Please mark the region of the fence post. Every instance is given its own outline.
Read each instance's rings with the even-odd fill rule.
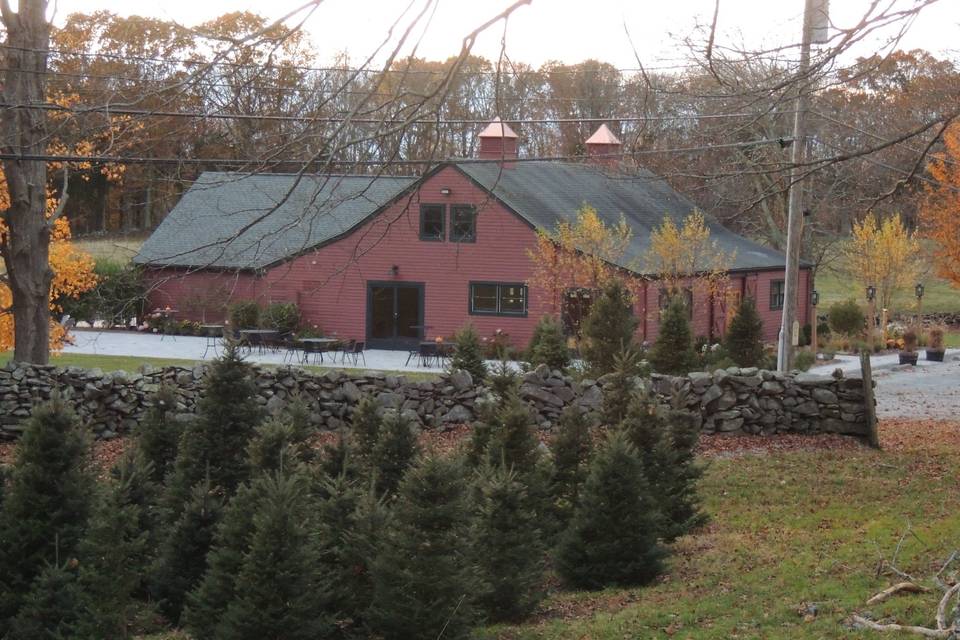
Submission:
[[[871,447],[879,449],[880,445],[878,434],[874,391],[873,384],[870,357],[868,350],[861,350],[860,357],[861,368],[865,407],[865,417],[867,424],[867,435],[868,443]]]

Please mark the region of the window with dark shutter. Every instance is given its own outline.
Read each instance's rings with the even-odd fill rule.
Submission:
[[[784,305],[785,295],[785,285],[784,281],[772,281],[770,288],[770,310],[782,310]]]
[[[504,283],[472,282],[470,286],[470,302],[469,313],[477,315],[525,316],[527,312],[527,286],[520,283]]]

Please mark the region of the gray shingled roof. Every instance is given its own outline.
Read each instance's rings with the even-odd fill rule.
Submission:
[[[415,180],[408,177],[302,176],[299,180],[292,174],[251,174],[204,172],[144,244],[134,261],[143,264],[174,266],[204,266],[235,269],[263,268],[346,233],[383,206]]]
[[[633,230],[632,242],[619,266],[635,269],[643,264],[643,258],[649,247],[650,232],[661,224],[665,216],[671,216],[678,225],[696,206],[671,188],[664,180],[645,170],[629,175],[616,174],[595,165],[541,161],[520,162],[501,170],[497,163],[459,163],[458,167],[483,187],[490,191],[536,228],[553,231],[560,220],[575,221],[577,211],[584,203],[592,206],[605,221],[618,221],[621,213]],[[734,269],[742,270],[784,267],[786,257],[777,251],[756,243],[734,233],[706,216],[711,235],[724,252],[736,251]]]

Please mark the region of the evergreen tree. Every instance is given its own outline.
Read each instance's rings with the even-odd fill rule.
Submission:
[[[602,409],[603,423],[608,426],[613,426],[620,423],[627,411],[633,394],[636,388],[636,378],[643,374],[639,351],[631,348],[624,348],[616,356],[614,362],[614,368],[603,387]]]
[[[130,502],[124,485],[115,483],[102,493],[91,519],[88,530],[78,549],[80,565],[78,581],[88,602],[81,619],[81,635],[92,638],[108,639],[128,637],[127,629],[136,606],[134,596],[145,574],[147,534],[141,528],[141,514],[138,506]]]
[[[165,385],[152,397],[152,405],[138,425],[137,434],[137,446],[146,460],[152,464],[152,478],[155,482],[162,483],[172,469],[176,457],[178,444],[182,431],[182,424],[176,419],[177,397],[175,388]]]
[[[75,559],[63,566],[47,565],[32,582],[15,617],[7,622],[8,632],[3,637],[9,640],[60,640],[79,637],[79,624],[89,602],[78,583]]]
[[[658,511],[658,526],[661,537],[670,540],[703,523],[706,517],[699,511],[699,500],[696,490],[696,483],[702,475],[702,470],[695,462],[695,451],[699,433],[695,415],[681,407],[682,401],[672,408],[660,405],[648,388],[643,388],[636,393],[621,427],[622,431],[640,455],[644,473]]]
[[[325,613],[327,588],[318,571],[317,552],[312,536],[311,506],[304,479],[297,475],[275,474],[264,479],[264,495],[252,520],[253,525],[248,549],[244,555],[236,578],[235,597],[229,602],[211,638],[226,640],[260,640],[264,638],[276,638],[312,640],[331,636],[334,628],[332,618]]]
[[[528,359],[531,365],[535,366],[544,364],[551,369],[565,370],[569,365],[570,359],[569,353],[560,323],[552,316],[543,316],[535,327],[528,349]]]
[[[751,367],[758,366],[762,361],[764,356],[763,337],[763,323],[752,298],[748,297],[743,300],[729,326],[725,337],[724,346],[729,356],[739,367]]]
[[[229,342],[222,356],[215,361],[205,380],[205,394],[198,404],[198,416],[183,432],[165,502],[172,519],[176,517],[190,498],[192,488],[208,475],[212,486],[221,488],[228,497],[248,475],[246,447],[262,417],[262,412],[256,401],[257,389],[250,366],[244,362],[235,344]]]
[[[334,478],[344,475],[354,480],[357,474],[358,466],[355,461],[358,457],[351,439],[347,437],[341,428],[333,442],[324,444],[320,457],[319,470],[324,478]]]
[[[449,640],[467,637],[477,617],[474,599],[482,587],[477,574],[468,557],[469,512],[463,467],[456,459],[428,456],[411,469],[401,484],[393,524],[387,531],[381,553],[374,563],[374,595],[367,619],[372,631],[397,640],[443,637]]]
[[[306,442],[317,431],[311,420],[311,415],[309,403],[305,398],[298,394],[291,397],[284,408],[282,416],[284,422],[290,425],[293,431],[295,441],[300,442]]]
[[[488,376],[487,382],[490,389],[496,397],[502,399],[518,392],[520,384],[520,377],[516,369],[505,359],[501,359],[495,366]]]
[[[171,530],[161,546],[151,578],[151,592],[161,611],[171,622],[178,622],[185,602],[186,596],[200,580],[206,570],[207,556],[222,509],[222,499],[211,492],[209,483],[202,482],[194,487],[190,499],[172,526]]]
[[[76,416],[58,397],[35,408],[17,448],[0,518],[0,574],[0,638],[2,636],[34,579],[48,563],[73,556],[85,530],[95,490],[95,480],[88,469],[87,442],[82,433]]]
[[[696,370],[698,366],[697,356],[693,348],[690,326],[688,317],[689,309],[680,298],[674,298],[662,314],[659,333],[648,356],[650,362],[656,372],[669,375],[685,375],[691,371]]]
[[[641,461],[635,449],[621,433],[614,433],[594,455],[570,525],[562,537],[556,555],[557,569],[564,581],[574,588],[597,589],[610,585],[631,586],[647,584],[661,572],[664,550],[657,544],[656,507],[650,496]]]
[[[254,434],[247,447],[247,457],[251,476],[290,469],[307,462],[312,458],[312,450],[304,440],[300,439],[303,435],[297,431],[292,423],[284,419],[270,419],[257,427]]]
[[[384,418],[379,440],[373,451],[372,462],[372,471],[375,477],[376,489],[379,495],[393,496],[404,475],[419,453],[419,445],[411,420],[398,411],[390,411]]]
[[[579,490],[586,476],[587,466],[592,447],[589,425],[586,418],[576,406],[568,406],[562,413],[559,421],[557,433],[552,443],[554,468],[554,473],[551,483],[551,490],[557,518],[560,523],[566,523],[571,515],[578,496]]]
[[[514,472],[501,465],[483,467],[477,477],[475,489],[476,501],[472,540],[474,561],[479,570],[484,587],[477,603],[491,621],[515,621],[526,617],[536,606],[543,596],[544,553],[536,510],[532,506],[526,488]]]
[[[326,497],[320,502],[318,514],[318,537],[320,545],[319,560],[321,572],[329,582],[330,596],[330,610],[339,612],[341,619],[340,625],[356,629],[362,625],[364,616],[372,601],[373,587],[372,565],[380,549],[383,532],[389,527],[390,513],[382,500],[377,499],[374,491],[362,490],[342,476],[327,480],[323,493]]]
[[[127,450],[110,472],[116,484],[116,489],[122,496],[124,504],[132,505],[136,509],[138,530],[146,535],[146,540],[143,559],[140,566],[145,567],[148,563],[147,557],[156,552],[163,535],[163,522],[160,505],[162,489],[153,479],[155,476],[153,463],[147,460],[138,447]]]
[[[481,459],[492,465],[504,465],[524,473],[532,471],[539,457],[539,444],[534,419],[527,404],[515,394],[511,394],[501,402],[491,422],[484,454]],[[482,446],[480,442],[472,446]]]
[[[358,456],[365,461],[369,461],[378,442],[383,422],[376,402],[370,395],[365,395],[358,403],[351,417],[351,431]]]
[[[604,287],[599,297],[595,300],[589,313],[583,324],[583,333],[585,342],[582,354],[593,376],[601,376],[614,370],[616,355],[623,350],[631,347],[639,321],[633,313],[633,296],[622,281],[614,277]]]
[[[468,324],[455,334],[455,350],[450,362],[450,370],[464,370],[470,373],[474,383],[479,384],[485,380],[488,372],[485,363],[479,337],[472,325]]]
[[[270,474],[264,474],[255,478],[248,484],[242,485],[223,510],[222,516],[217,524],[210,549],[206,557],[206,570],[196,587],[187,596],[182,618],[183,624],[198,638],[211,638],[228,605],[236,598],[236,582],[245,554],[249,550],[250,542],[254,529],[253,518],[260,508]]]

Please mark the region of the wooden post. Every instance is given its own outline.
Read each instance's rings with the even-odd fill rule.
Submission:
[[[860,358],[863,388],[864,392],[865,412],[865,417],[867,425],[867,437],[868,443],[872,448],[880,449],[880,444],[878,434],[874,391],[873,387],[872,372],[870,358],[870,353],[860,352]]]

